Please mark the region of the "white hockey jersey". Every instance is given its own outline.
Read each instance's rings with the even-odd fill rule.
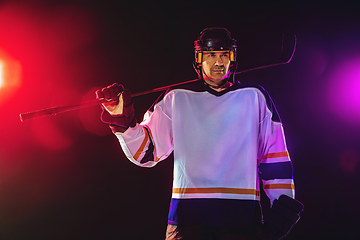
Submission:
[[[170,90],[146,113],[142,122],[122,133],[115,133],[127,157],[134,163],[143,167],[153,167],[159,162],[165,160],[174,150],[174,166],[172,199],[169,214],[169,224],[199,224],[217,226],[253,226],[261,221],[260,198],[260,181],[262,180],[263,188],[271,201],[284,194],[294,198],[294,185],[292,173],[292,166],[286,146],[282,124],[279,119],[270,98],[261,87],[255,87],[244,86],[238,83],[221,92],[217,92],[205,85],[201,80],[179,88]]]

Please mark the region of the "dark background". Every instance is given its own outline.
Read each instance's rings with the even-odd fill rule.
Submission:
[[[226,27],[238,41],[238,53],[239,69],[274,62],[279,52],[282,33],[291,32],[297,35],[297,48],[292,61],[288,64],[237,75],[238,81],[257,83],[265,87],[273,98],[282,119],[293,164],[297,199],[306,205],[301,219],[288,236],[288,240],[313,239],[360,239],[359,226],[359,206],[360,114],[360,1],[191,1],[41,1],[14,1],[0,1],[0,61],[7,63],[7,74],[0,89],[0,239],[8,240],[33,239],[41,240],[86,239],[164,239],[172,182],[172,157],[150,169],[137,167],[126,159],[116,139],[105,124],[100,122],[100,106],[21,122],[18,114],[60,105],[73,104],[93,99],[95,90],[116,82],[122,83],[134,93],[196,78],[196,74],[192,67],[194,41],[203,28],[216,26]],[[138,121],[159,94],[151,94],[134,99]],[[265,213],[268,199],[263,196]]]

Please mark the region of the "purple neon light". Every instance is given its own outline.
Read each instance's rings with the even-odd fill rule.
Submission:
[[[332,73],[329,80],[328,97],[329,109],[338,116],[342,119],[349,123],[356,124],[360,126],[360,56],[349,60],[345,61],[333,70],[333,75]]]

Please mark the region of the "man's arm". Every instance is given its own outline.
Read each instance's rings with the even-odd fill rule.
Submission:
[[[263,240],[279,240],[285,237],[300,218],[300,214],[303,210],[303,205],[299,201],[295,200],[295,188],[293,178],[293,169],[286,143],[282,124],[278,116],[273,117],[273,114],[277,115],[277,112],[273,113],[272,110],[276,108],[270,100],[271,107],[268,100],[266,106],[262,110],[262,117],[260,123],[260,137],[259,141],[261,150],[259,156],[259,173],[263,183],[263,189],[271,201],[271,208],[268,214],[265,218],[264,225],[264,231]]]
[[[108,123],[113,132],[117,137],[125,154],[129,160],[138,165],[144,167],[152,167],[169,156],[173,149],[171,132],[171,120],[162,111],[160,107],[155,107],[154,112],[148,111],[145,116],[144,121],[140,124],[135,121],[134,107],[130,91],[119,84],[114,84],[99,90],[96,93],[98,99],[106,99],[110,101],[102,105],[103,111],[101,115],[101,120],[106,123]]]

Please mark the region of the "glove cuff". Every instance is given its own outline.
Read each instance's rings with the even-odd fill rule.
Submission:
[[[125,114],[119,115],[114,116],[109,114],[104,108],[101,114],[101,121],[110,125],[110,126],[114,126],[119,127],[126,130],[129,127],[134,127],[136,124],[136,120],[134,116],[134,112],[132,110],[132,114],[129,114],[127,117]]]
[[[118,126],[113,124],[109,124],[109,126],[113,133],[117,133],[118,132],[123,133],[130,127],[132,128],[136,126],[136,120],[135,117],[128,127]]]

